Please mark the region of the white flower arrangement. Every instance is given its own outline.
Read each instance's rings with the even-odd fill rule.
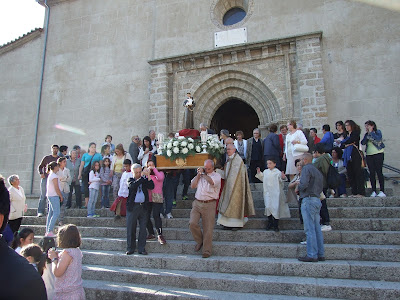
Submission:
[[[201,153],[202,150],[201,145],[199,140],[191,138],[186,138],[182,136],[178,136],[169,140],[166,140],[163,145],[162,151],[162,155],[167,158],[174,160],[178,158],[185,158],[190,155],[194,155],[197,153]]]
[[[202,153],[202,144],[199,139],[194,139],[190,137],[186,138],[181,136],[164,141],[162,148],[162,155],[172,161],[178,158],[185,158],[190,155],[194,155],[197,153]],[[216,136],[208,136],[206,144],[206,151],[211,155],[218,159],[223,152],[224,152],[224,148],[222,144]]]
[[[206,146],[206,148],[207,152],[218,159],[224,152],[225,150],[223,145],[219,140],[217,136],[213,135],[209,135],[207,139]]]

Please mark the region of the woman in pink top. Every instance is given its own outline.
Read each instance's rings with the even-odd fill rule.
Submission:
[[[62,300],[85,300],[85,293],[83,288],[81,274],[82,276],[82,253],[79,247],[81,243],[80,233],[75,225],[70,224],[64,226],[59,229],[57,237],[59,247],[65,249],[59,254],[55,251],[50,249],[48,252],[48,256],[52,262],[52,270],[55,276],[55,289],[56,297],[53,299]]]
[[[166,241],[162,234],[162,223],[160,215],[161,211],[163,207],[163,193],[162,193],[164,177],[165,177],[163,172],[157,170],[153,161],[147,161],[147,166],[151,171],[150,175],[152,180],[154,183],[154,189],[149,191],[149,202],[147,207],[148,215],[147,227],[148,233],[147,240],[154,240],[155,238],[153,224],[150,218],[151,212],[152,212],[158,236],[158,240],[161,245],[166,244]]]

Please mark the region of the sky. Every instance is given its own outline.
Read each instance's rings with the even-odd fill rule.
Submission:
[[[0,0],[0,46],[18,38],[36,28],[43,28],[45,8],[37,3],[35,0]]]

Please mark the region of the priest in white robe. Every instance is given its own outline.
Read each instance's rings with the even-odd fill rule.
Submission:
[[[226,148],[228,158],[223,170],[218,169],[217,171],[225,181],[225,183],[218,205],[218,216],[217,223],[224,226],[225,229],[236,230],[244,226],[248,219],[247,217],[255,215],[255,211],[251,192],[246,168],[239,154],[235,153],[236,149],[233,144],[229,144]]]

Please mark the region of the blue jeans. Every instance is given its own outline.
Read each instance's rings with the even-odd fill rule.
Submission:
[[[60,197],[58,196],[54,196],[52,197],[48,197],[49,203],[49,209],[47,217],[46,227],[46,231],[47,233],[53,231],[54,229],[54,227],[60,214]]]
[[[342,195],[343,194],[347,194],[346,189],[346,175],[344,174],[340,174],[340,178],[341,180],[340,184],[337,189],[338,196]]]
[[[313,258],[324,257],[324,242],[320,224],[320,216],[321,202],[319,198],[315,197],[306,197],[302,199],[301,210],[302,215],[304,224],[304,230],[306,234],[307,246],[307,257]]]
[[[43,214],[45,213],[46,203],[47,182],[47,177],[43,178],[41,178],[40,193],[40,195],[38,205],[37,213],[41,213]]]
[[[101,201],[101,205],[104,207],[109,207],[109,197],[110,185],[102,185],[101,188],[102,194]]]
[[[88,216],[91,216],[95,214],[95,205],[98,197],[99,191],[99,190],[93,188],[89,188],[89,195],[88,208],[87,206],[88,212]]]

